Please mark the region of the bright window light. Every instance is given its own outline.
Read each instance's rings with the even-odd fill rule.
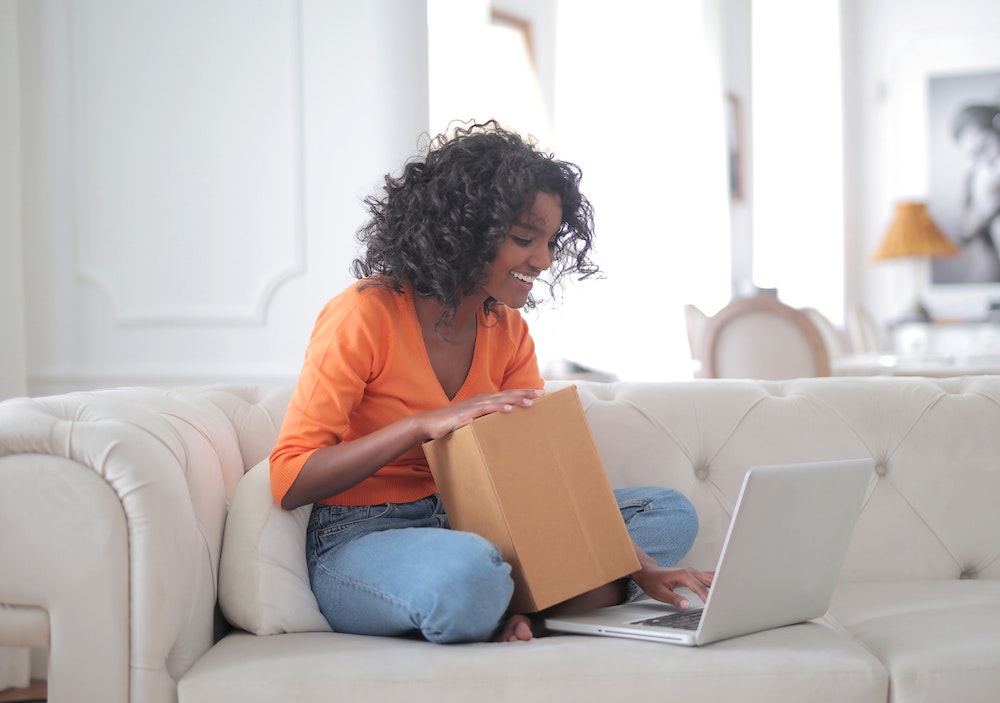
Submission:
[[[790,306],[817,308],[835,322],[843,323],[844,278],[843,189],[839,0],[753,0],[752,63],[754,173],[754,283],[763,288],[777,288],[779,297]]]

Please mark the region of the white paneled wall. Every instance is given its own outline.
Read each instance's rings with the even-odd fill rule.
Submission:
[[[302,13],[299,1],[239,2],[124,4],[116,0],[90,0],[72,5],[69,25],[72,69],[69,88],[72,201],[77,277],[106,295],[114,324],[152,326],[168,323],[263,323],[271,297],[286,281],[305,272],[302,106]]]
[[[16,4],[4,1],[0,6],[0,156],[0,266],[0,368],[0,398],[24,394],[26,390],[26,374],[23,275],[21,264],[22,258],[20,182],[20,109],[18,67],[18,45]]]
[[[347,269],[356,251],[354,233],[365,217],[360,199],[418,148],[417,136],[428,129],[426,7],[423,1],[367,0],[363,3],[316,0],[158,0],[139,4],[122,0],[44,0],[17,3],[20,60],[22,231],[27,390],[33,394],[112,385],[293,381],[313,321],[322,304],[352,280]]]

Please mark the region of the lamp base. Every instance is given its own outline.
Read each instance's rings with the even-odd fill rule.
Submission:
[[[911,308],[903,316],[899,318],[897,322],[901,323],[914,322],[926,323],[932,321],[930,313],[920,300],[915,300]]]

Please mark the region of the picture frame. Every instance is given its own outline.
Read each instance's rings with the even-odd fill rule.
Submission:
[[[932,262],[932,285],[999,284],[1000,280],[1000,257],[995,241],[1000,244],[1000,69],[995,70],[937,74],[928,77],[928,209],[939,228],[959,249],[959,256],[937,259]]]

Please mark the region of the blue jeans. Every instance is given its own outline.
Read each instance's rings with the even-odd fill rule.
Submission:
[[[441,643],[488,641],[504,619],[513,590],[510,568],[494,545],[476,534],[448,529],[448,521],[438,495],[410,503],[352,507],[314,505],[308,524],[306,549],[311,585],[321,611],[335,631],[371,635],[403,635],[416,632],[429,641]],[[659,488],[627,488],[614,491],[626,525],[633,540],[662,566],[676,564],[692,546],[698,527],[696,512],[684,496],[674,490]]]

